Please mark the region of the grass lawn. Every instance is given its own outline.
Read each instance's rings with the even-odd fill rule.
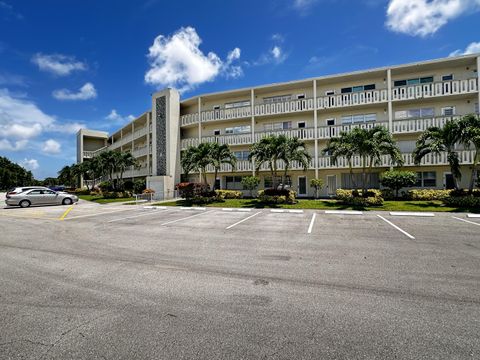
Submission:
[[[107,199],[100,195],[79,195],[78,197],[83,200],[91,201],[94,202],[102,204],[118,202],[132,201],[136,199],[132,197],[125,198],[121,198]]]
[[[255,199],[227,199],[223,202],[219,202],[198,206],[215,207],[244,208],[274,208],[297,209],[312,209],[335,210],[362,210],[366,211],[370,210],[387,211],[417,211],[452,212],[480,212],[480,209],[464,209],[445,206],[441,201],[385,201],[382,206],[365,208],[354,207],[342,204],[335,200],[322,200],[300,199],[297,204],[291,205],[272,205],[262,203]],[[160,203],[153,205],[172,206],[196,206],[184,200]]]

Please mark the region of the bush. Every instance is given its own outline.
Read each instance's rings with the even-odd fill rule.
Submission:
[[[336,193],[337,200],[338,198],[343,204],[361,207],[375,206],[379,206],[383,205],[384,200],[382,196],[382,191],[375,189],[370,189],[363,195],[361,191],[355,190],[350,190],[338,189]]]
[[[384,172],[382,176],[380,181],[382,185],[390,189],[395,193],[395,197],[398,197],[398,193],[401,188],[408,187],[415,185],[417,178],[416,173],[411,171],[391,170]]]
[[[322,189],[324,185],[324,183],[323,179],[319,179],[315,178],[310,180],[310,186],[314,188],[315,190],[315,198],[318,198],[318,191]]]
[[[144,179],[138,179],[134,181],[133,185],[133,189],[134,193],[139,194],[141,194],[145,189],[146,191],[146,180]]]
[[[261,202],[271,204],[296,204],[296,192],[292,190],[286,189],[266,189],[258,191],[258,197]]]
[[[480,209],[480,196],[468,195],[466,196],[450,196],[443,199],[444,204],[445,204],[452,207],[465,208],[473,208]]]
[[[222,199],[238,199],[242,198],[243,195],[241,191],[231,190],[215,190],[215,191],[217,198]]]
[[[241,182],[243,186],[243,188],[250,191],[250,196],[253,197],[253,190],[255,190],[258,186],[260,182],[260,180],[258,177],[254,176],[245,176],[247,177],[243,177]]]
[[[113,188],[111,183],[109,181],[105,181],[98,184],[99,189],[103,192],[101,193],[112,191]]]
[[[131,180],[127,180],[123,182],[123,189],[128,191],[132,191],[134,188],[134,182]]]
[[[103,192],[103,198],[108,199],[114,199],[119,198],[119,193],[111,191],[107,192]]]
[[[196,183],[184,182],[176,185],[176,189],[179,191],[179,195],[183,198],[190,201],[195,204],[201,204],[210,203],[216,201],[221,201],[222,199],[218,197],[216,191],[211,191],[208,185],[201,183]]]
[[[74,192],[77,195],[90,195],[91,193],[91,191],[90,190],[78,188],[79,189],[75,189]]]
[[[415,190],[412,190],[408,191],[408,198],[411,200],[427,201],[438,200],[442,200],[450,196],[452,190],[445,190],[425,189],[419,189]]]

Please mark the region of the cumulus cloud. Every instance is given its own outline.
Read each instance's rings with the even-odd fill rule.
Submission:
[[[285,40],[282,34],[272,34],[271,39],[274,45],[265,53],[263,53],[257,61],[253,62],[253,65],[258,66],[272,63],[277,64],[283,63],[286,59],[288,55],[283,48],[283,44]]]
[[[25,159],[18,164],[20,165],[26,169],[31,171],[35,170],[39,168],[39,164],[37,160],[32,158],[32,159],[23,158]]]
[[[150,68],[145,75],[145,82],[159,87],[164,86],[176,87],[181,91],[188,91],[205,82],[213,81],[219,75],[224,73],[227,77],[241,72],[238,64],[236,69],[232,70],[233,62],[239,59],[240,55],[240,49],[236,48],[229,53],[225,62],[221,60],[219,56],[212,51],[205,55],[199,47],[202,41],[193,26],[180,29],[171,36],[160,35],[156,37],[152,45],[149,49],[148,57],[150,64]]]
[[[61,149],[61,144],[55,140],[51,139],[49,139],[45,141],[42,146],[42,150],[44,153],[51,154],[56,154],[60,153]]]
[[[72,72],[86,70],[88,66],[84,63],[75,59],[75,57],[59,54],[47,54],[37,53],[32,57],[31,61],[38,66],[40,70],[48,72],[58,76],[66,76],[71,74]]]
[[[45,113],[33,102],[23,97],[16,96],[12,94],[6,89],[0,89],[0,150],[11,151],[19,151],[25,149],[29,141],[38,137],[47,132],[73,133],[85,125],[76,122],[70,123],[71,122],[60,123],[55,117]]]
[[[58,100],[86,100],[93,99],[97,97],[97,92],[93,84],[87,81],[77,92],[72,92],[71,90],[65,89],[61,89],[53,91],[52,96]]]
[[[403,33],[414,36],[419,36],[424,37],[433,34],[450,21],[468,12],[475,11],[480,8],[480,0],[391,0],[387,9],[387,19],[386,24],[389,29],[395,32]]]
[[[312,7],[311,6],[317,2],[317,0],[293,0],[293,7],[297,10],[301,12],[303,14],[305,14],[308,9]]]
[[[480,53],[480,42],[473,42],[469,44],[466,49],[463,50],[459,49],[456,50],[449,55],[450,57],[455,56],[472,54],[476,53]]]
[[[119,114],[116,110],[117,109],[112,109],[110,113],[105,118],[110,121],[122,123],[125,123],[131,121],[135,119],[135,116],[131,115],[123,116]]]

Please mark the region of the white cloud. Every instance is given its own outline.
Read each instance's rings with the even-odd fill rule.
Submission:
[[[59,100],[84,100],[93,99],[97,97],[97,93],[95,88],[93,84],[89,82],[87,82],[80,88],[78,92],[73,92],[67,89],[56,90],[52,92],[53,97]]]
[[[61,144],[55,140],[51,139],[49,139],[45,141],[42,146],[42,150],[44,153],[51,154],[56,154],[60,153],[61,149]]]
[[[148,57],[150,64],[150,68],[145,75],[145,82],[159,87],[164,86],[176,87],[181,91],[191,90],[202,83],[212,81],[220,74],[224,74],[228,77],[233,72],[229,72],[233,61],[237,60],[240,56],[240,49],[236,48],[228,54],[225,64],[216,53],[210,52],[205,55],[199,47],[202,41],[194,28],[190,27],[180,29],[171,36],[160,35],[156,37],[153,44],[149,49]],[[233,73],[239,73],[238,64]]]
[[[414,36],[419,36],[424,37],[435,33],[449,21],[454,19],[466,13],[478,10],[480,6],[480,0],[391,0],[387,9],[387,18],[386,25],[390,30]]]
[[[117,109],[112,109],[110,113],[104,118],[106,119],[114,122],[125,123],[133,120],[136,118],[132,115],[131,114],[127,116],[122,116],[115,110]]]
[[[31,61],[38,66],[40,70],[48,72],[58,76],[66,76],[71,74],[72,72],[85,70],[87,69],[87,65],[81,61],[77,61],[74,57],[60,54],[54,54],[46,55],[48,54],[37,53],[32,57]]]
[[[10,141],[6,139],[0,139],[0,150],[7,151],[19,151],[25,149],[26,145],[28,144],[28,140],[24,140]]]
[[[19,166],[20,165],[26,169],[31,171],[35,170],[39,168],[39,164],[37,160],[32,158],[33,159],[30,159],[24,158],[24,160],[20,162]]]
[[[466,55],[471,54],[480,53],[480,42],[473,42],[469,44],[465,50],[458,49],[448,55],[451,57],[453,56]]]

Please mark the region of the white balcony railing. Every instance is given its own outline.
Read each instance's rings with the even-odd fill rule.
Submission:
[[[349,132],[355,128],[361,128],[368,129],[372,128],[376,126],[385,126],[388,130],[388,122],[367,122],[369,123],[349,124],[338,125],[326,126],[322,126],[318,128],[318,139],[327,139],[340,136],[340,132]]]
[[[305,140],[311,140],[315,139],[315,132],[313,127],[311,128],[291,129],[267,131],[255,132],[255,143],[266,137],[272,135],[283,135],[289,138],[297,137],[298,139]]]
[[[459,120],[462,116],[453,116],[449,117],[442,117],[424,118],[393,120],[393,128],[392,130],[393,134],[412,133],[421,132],[425,131],[428,127],[438,127],[442,128],[447,121],[454,121]]]
[[[377,90],[373,90],[341,94],[325,96],[317,98],[317,109],[326,109],[352,106],[359,105],[372,104],[383,103],[388,101],[388,93],[387,89],[381,89]]]
[[[256,104],[254,107],[254,112],[255,116],[270,115],[282,114],[287,113],[293,113],[306,111],[314,109],[314,98],[308,98],[304,99],[289,100],[284,102],[279,102],[268,104]]]
[[[145,145],[134,149],[132,153],[133,156],[137,158],[142,156],[146,156],[148,153],[148,147],[149,146]]]
[[[392,89],[392,100],[406,100],[424,98],[436,97],[440,96],[453,95],[473,93],[478,91],[478,78],[471,78],[471,79],[447,81],[404,86],[400,87],[396,87]]]
[[[139,138],[143,136],[147,135],[148,131],[148,130],[147,126],[144,126],[144,127],[137,129],[134,131],[133,136],[134,139]]]

